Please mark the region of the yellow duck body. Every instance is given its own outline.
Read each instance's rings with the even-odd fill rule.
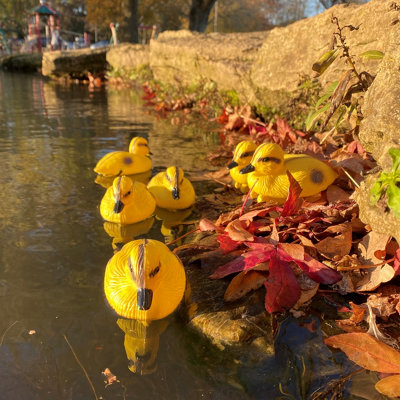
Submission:
[[[195,192],[191,183],[184,175],[182,168],[174,167],[170,167],[164,172],[160,172],[151,179],[148,185],[148,189],[154,197],[157,205],[159,207],[172,210],[186,209],[195,203]]]
[[[243,174],[247,175],[248,185],[252,190],[251,197],[256,198],[258,202],[265,201],[273,201],[277,203],[283,203],[287,197],[289,186],[289,179],[285,171],[290,172],[302,188],[301,197],[305,197],[314,195],[326,189],[338,176],[336,172],[324,162],[310,156],[303,154],[285,154],[280,146],[274,143],[264,143],[257,148],[249,165],[241,170]]]
[[[129,242],[117,253],[111,258],[106,267],[104,282],[104,289],[106,297],[111,307],[122,317],[146,321],[151,321],[161,319],[169,315],[177,308],[183,297],[186,283],[186,275],[181,261],[168,248],[164,243],[149,239],[140,239]]]
[[[100,203],[100,213],[105,221],[121,224],[132,224],[147,219],[154,213],[156,205],[154,198],[143,183],[131,180],[128,176],[122,176],[114,179],[113,185],[107,189]]]
[[[249,164],[255,151],[258,146],[257,144],[251,141],[240,141],[235,148],[232,161],[227,166],[230,171],[230,175],[233,179],[235,188],[239,189],[241,192],[246,193],[249,189],[247,181],[247,176],[243,174],[240,174],[240,170]]]
[[[129,151],[115,151],[107,154],[99,160],[94,169],[96,173],[107,177],[111,176],[115,176],[139,174],[148,171],[152,168],[152,163],[149,157],[150,154],[147,139],[140,137],[134,137],[131,141],[129,147]]]

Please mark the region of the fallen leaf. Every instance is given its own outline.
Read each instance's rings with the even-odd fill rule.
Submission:
[[[388,264],[377,266],[378,267],[368,269],[366,274],[361,277],[361,279],[357,280],[355,285],[357,291],[370,291],[374,290],[378,287],[383,283],[388,282],[395,276],[395,272],[393,268]]]
[[[383,343],[366,333],[347,333],[333,336],[325,339],[325,343],[329,346],[341,349],[346,354],[349,359],[364,368],[369,370],[387,373],[400,373],[400,353],[389,346]]]
[[[199,222],[199,227],[200,231],[204,232],[207,231],[217,231],[220,229],[213,222],[206,218],[202,218]]]
[[[113,384],[114,382],[118,382],[117,377],[111,372],[109,368],[106,368],[103,372],[102,370],[102,374],[105,375],[105,376],[107,380],[105,381],[107,384],[106,386]]]
[[[330,185],[327,190],[326,195],[327,193],[327,199],[329,203],[346,202],[350,200],[350,194],[345,191],[339,187],[335,185]]]
[[[386,377],[377,382],[375,385],[376,390],[382,394],[389,397],[399,397],[400,395],[400,375],[393,375]]]
[[[267,291],[265,301],[266,310],[271,313],[276,312],[281,312],[294,306],[299,299],[300,298],[301,290],[295,275],[290,267],[289,263],[278,258],[277,253],[270,255],[269,273],[270,273],[268,278],[264,284]]]
[[[349,253],[351,249],[352,243],[352,228],[351,223],[344,223],[329,227],[323,233],[339,233],[339,235],[331,237],[327,237],[316,244],[315,246],[319,253],[325,257],[329,259],[336,259],[341,258]]]
[[[245,241],[252,241],[254,240],[254,236],[244,228],[242,221],[238,219],[236,219],[229,223],[225,229],[225,231],[229,236],[232,240],[244,242]]]
[[[235,276],[230,283],[225,292],[224,296],[224,300],[229,302],[234,301],[241,298],[245,295],[252,290],[256,290],[262,286],[266,279],[266,277],[261,272],[250,270],[252,271],[244,271]]]
[[[283,207],[281,214],[282,219],[283,218],[297,213],[303,204],[303,200],[300,196],[302,189],[300,185],[288,170],[286,171],[289,181],[289,186],[288,195]]]
[[[376,231],[372,231],[365,235],[362,239],[358,244],[357,249],[361,263],[364,265],[368,265],[380,263],[381,259],[377,258],[374,254],[378,251],[385,251],[386,246],[390,237],[388,234],[377,233]]]

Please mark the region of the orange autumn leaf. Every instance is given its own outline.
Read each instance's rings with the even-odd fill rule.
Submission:
[[[224,297],[224,301],[234,301],[242,297],[252,290],[256,290],[262,286],[266,279],[266,277],[261,273],[257,271],[243,271],[233,278],[226,290]]]
[[[254,241],[254,236],[243,227],[244,223],[241,220],[237,219],[229,223],[225,229],[225,231],[233,241]]]
[[[325,339],[325,343],[329,346],[338,348],[344,352],[350,360],[366,369],[386,373],[400,373],[400,353],[389,346],[368,334],[355,332],[336,335]]]
[[[400,375],[391,375],[378,381],[375,385],[376,390],[383,394],[384,395],[390,397],[399,397],[400,395]]]

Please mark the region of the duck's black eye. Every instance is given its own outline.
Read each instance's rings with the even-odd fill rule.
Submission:
[[[124,197],[126,197],[131,194],[131,191],[128,191],[125,195],[124,193]]]
[[[246,152],[242,153],[239,157],[239,158],[243,158],[248,157],[253,155],[253,152]]]
[[[133,279],[135,279],[135,274],[134,270],[130,257],[128,259],[128,266],[130,270],[132,278]]]
[[[151,277],[153,277],[159,272],[160,268],[160,263],[156,268],[151,271],[149,275]]]
[[[264,158],[260,158],[256,161],[261,162],[273,162],[279,164],[280,164],[281,160],[279,158],[273,157],[262,157]]]

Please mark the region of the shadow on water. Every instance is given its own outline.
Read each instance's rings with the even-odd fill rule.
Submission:
[[[145,236],[167,242],[181,233],[181,228],[171,216],[158,212],[155,217],[139,226],[121,229],[103,223],[98,208],[105,188],[95,183],[94,165],[105,154],[111,151],[127,149],[132,136],[143,135],[149,139],[156,171],[171,165],[182,166],[188,174],[209,169],[203,157],[213,145],[206,134],[193,127],[175,126],[146,114],[140,102],[140,93],[102,89],[90,91],[84,86],[57,86],[32,75],[0,73],[0,153],[2,164],[0,179],[0,307],[1,311],[0,330],[0,398],[6,400],[88,399],[95,398],[87,376],[91,379],[98,399],[278,399],[308,399],[313,390],[350,367],[324,347],[319,324],[312,333],[292,318],[283,322],[274,347],[275,353],[254,365],[245,356],[218,350],[186,328],[178,313],[155,329],[149,327],[147,335],[141,326],[127,320],[119,320],[106,305],[103,292],[104,269],[115,248],[128,238]],[[108,367],[120,382],[107,386],[102,372]],[[129,360],[138,360],[146,374],[132,374]],[[373,399],[355,395],[347,398]],[[183,220],[190,215],[180,215],[178,219]],[[372,387],[370,382],[361,387]]]

